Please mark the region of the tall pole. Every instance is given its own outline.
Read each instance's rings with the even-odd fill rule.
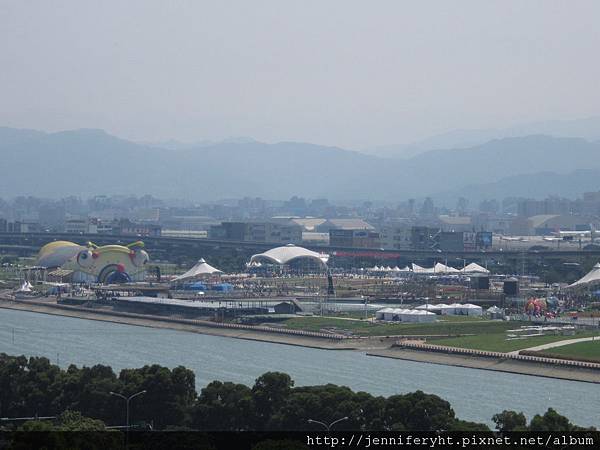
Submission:
[[[336,424],[343,421],[347,420],[350,418],[347,416],[345,416],[328,424],[323,422],[311,419],[306,420],[309,423],[314,423],[322,426],[327,430],[325,431],[330,432],[331,428]]]
[[[127,397],[119,393],[116,393],[111,391],[110,394],[111,395],[119,397],[125,400],[126,404],[126,448],[128,448],[129,442],[130,417],[130,401],[134,398],[147,392],[148,391],[144,390],[131,395],[131,396]]]

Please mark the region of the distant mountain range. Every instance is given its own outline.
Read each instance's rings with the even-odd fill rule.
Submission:
[[[589,118],[573,120],[536,122],[503,129],[459,129],[440,134],[409,144],[401,144],[382,146],[364,150],[364,153],[387,158],[399,158],[406,159],[431,150],[474,147],[495,139],[536,135],[545,135],[555,137],[577,137],[592,141],[600,141],[600,117],[593,117]]]
[[[189,147],[169,149],[120,139],[101,130],[83,129],[56,133],[0,128],[0,196],[33,195],[51,197],[76,195],[84,197],[101,194],[150,194],[165,198],[201,200],[256,196],[272,199],[285,199],[297,194],[311,198],[324,197],[334,200],[377,200],[396,201],[429,196],[455,204],[456,194],[471,198],[501,198],[508,196],[544,197],[551,193],[575,196],[586,190],[600,190],[600,143],[577,138],[559,138],[540,135],[495,140],[469,148],[428,151],[404,160],[392,160],[333,147],[287,142],[267,144],[254,141],[210,143]]]

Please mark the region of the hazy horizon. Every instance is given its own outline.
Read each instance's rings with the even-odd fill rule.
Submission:
[[[542,1],[485,3],[470,1],[448,4],[433,2],[379,2],[375,5],[353,1],[285,3],[268,0],[255,2],[182,2],[175,4],[152,1],[114,2],[4,2],[0,7],[0,56],[3,69],[0,73],[0,125],[51,131],[82,128],[99,128],[127,140],[152,142],[171,140],[190,142],[248,136],[263,142],[300,141],[358,150],[383,145],[404,144],[457,129],[510,128],[519,124],[600,116],[600,92],[597,88],[600,66],[595,54],[600,42],[600,33],[594,20],[600,14],[600,2],[582,1],[561,4]]]

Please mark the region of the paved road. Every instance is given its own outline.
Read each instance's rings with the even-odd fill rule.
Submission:
[[[571,344],[588,341],[597,340],[600,342],[600,335],[595,337],[591,337],[571,339],[563,340],[532,347],[515,351],[509,353],[513,354],[517,354],[523,350],[532,351],[536,351],[545,350],[551,348],[558,347]]]

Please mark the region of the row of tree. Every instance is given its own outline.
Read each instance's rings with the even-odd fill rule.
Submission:
[[[449,403],[437,396],[420,392],[382,397],[335,385],[295,387],[289,375],[276,372],[265,373],[257,379],[252,387],[230,382],[213,381],[196,393],[194,372],[184,367],[168,368],[156,365],[121,370],[117,376],[111,367],[101,365],[79,368],[73,365],[63,370],[45,358],[0,355],[0,417],[56,416],[59,429],[81,429],[95,430],[107,425],[125,425],[125,401],[110,392],[128,396],[141,391],[147,391],[131,401],[131,424],[152,424],[154,429],[182,429],[235,431],[254,430],[317,430],[321,426],[309,423],[308,419],[329,423],[344,417],[349,418],[336,425],[336,430],[383,430],[462,431],[489,430],[486,424],[463,421],[457,418]],[[493,417],[497,429],[502,431],[531,430],[573,431],[579,428],[550,408],[544,415],[537,415],[528,423],[523,413],[505,411]],[[19,422],[5,422],[2,426],[6,427]],[[36,427],[30,423],[24,427]]]

